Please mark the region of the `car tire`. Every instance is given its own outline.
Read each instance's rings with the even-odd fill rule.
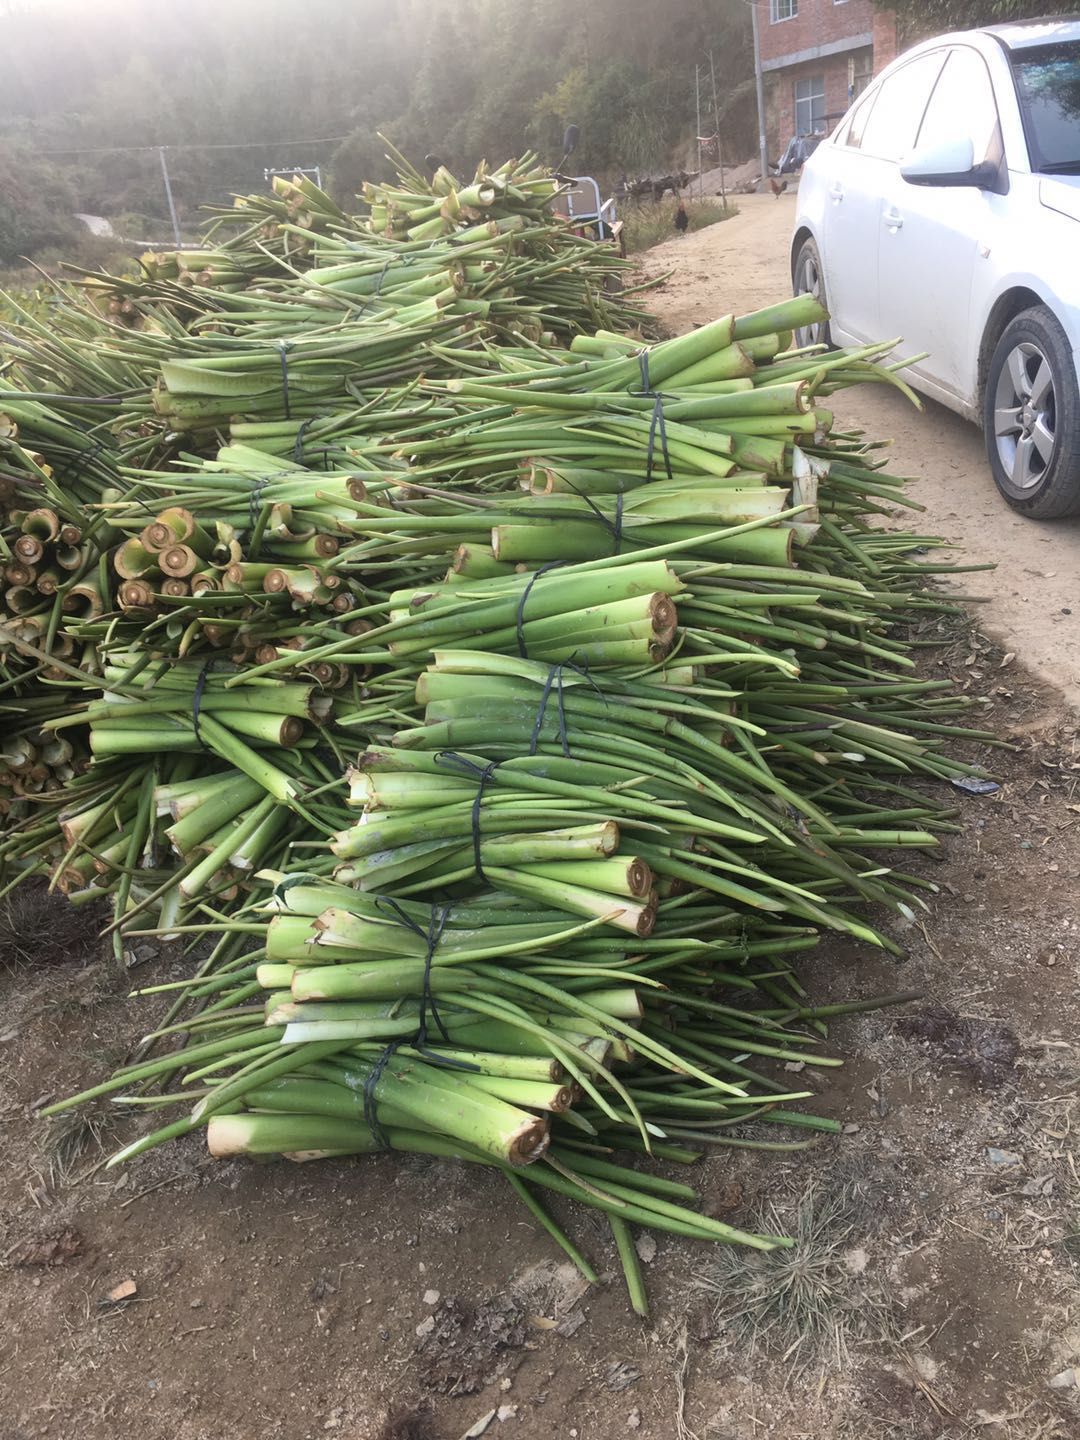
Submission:
[[[793,283],[793,292],[796,296],[811,293],[828,309],[828,302],[825,287],[824,272],[817,244],[813,238],[807,237],[802,243],[796,255],[792,271]],[[799,347],[815,344],[832,345],[828,320],[817,324],[797,329],[795,333],[794,344]]]
[[[994,480],[1007,503],[1018,512],[1034,519],[1054,519],[1080,513],[1080,394],[1070,345],[1060,323],[1046,306],[1037,306],[1020,313],[1006,326],[991,355],[983,396],[983,423],[986,448]]]

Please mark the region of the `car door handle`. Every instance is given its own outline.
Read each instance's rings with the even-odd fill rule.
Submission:
[[[831,188],[829,192],[830,197],[834,203],[838,203],[842,201],[844,197],[844,192],[842,187],[838,184],[834,184]]]
[[[898,211],[892,209],[884,212],[883,217],[883,223],[892,230],[898,230],[902,228],[904,223],[904,218]]]

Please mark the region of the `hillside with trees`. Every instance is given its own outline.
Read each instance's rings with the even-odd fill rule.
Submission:
[[[179,218],[186,234],[195,234],[200,205],[264,187],[264,169],[318,164],[334,196],[349,206],[362,179],[389,175],[377,130],[416,157],[431,153],[461,170],[531,148],[555,162],[566,123],[577,123],[582,137],[574,165],[606,179],[659,170],[690,156],[696,131],[694,66],[705,67],[704,132],[714,129],[709,56],[713,56],[724,156],[740,160],[754,152],[756,133],[750,7],[740,0],[453,0],[186,0],[182,7],[124,0],[0,0],[0,51],[5,61],[0,96],[0,266],[70,251],[84,234],[75,212],[106,216],[126,237],[166,242],[171,233],[158,147],[164,147]],[[1030,0],[892,0],[906,44],[943,29],[1032,15],[1042,7]]]
[[[170,229],[157,147],[164,145],[180,220],[188,230],[198,221],[198,205],[263,186],[263,168],[320,163],[334,193],[347,203],[362,179],[387,173],[377,129],[412,154],[433,153],[465,170],[485,155],[497,161],[530,147],[557,161],[566,123],[581,127],[576,165],[609,176],[663,167],[695,134],[694,66],[714,54],[722,131],[729,154],[750,154],[755,131],[749,8],[739,0],[572,0],[189,0],[182,6],[147,6],[135,0],[8,0],[0,5],[0,51],[6,59],[0,95],[0,265],[70,239],[75,211],[108,216],[130,234],[164,238]]]

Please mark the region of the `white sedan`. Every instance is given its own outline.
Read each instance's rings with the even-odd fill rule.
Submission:
[[[800,338],[849,344],[902,335],[898,358],[912,357],[905,375],[914,387],[983,426],[993,476],[1006,501],[1021,513],[1044,520],[1080,511],[1080,22],[1047,19],[940,36],[905,53],[873,82],[807,163],[801,180],[791,258],[795,293],[817,293],[829,308],[832,323]]]

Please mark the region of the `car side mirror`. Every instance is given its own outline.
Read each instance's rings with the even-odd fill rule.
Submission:
[[[901,176],[911,184],[935,187],[961,187],[994,188],[998,177],[998,167],[987,163],[975,165],[973,141],[968,137],[931,144],[917,149],[901,164]]]

